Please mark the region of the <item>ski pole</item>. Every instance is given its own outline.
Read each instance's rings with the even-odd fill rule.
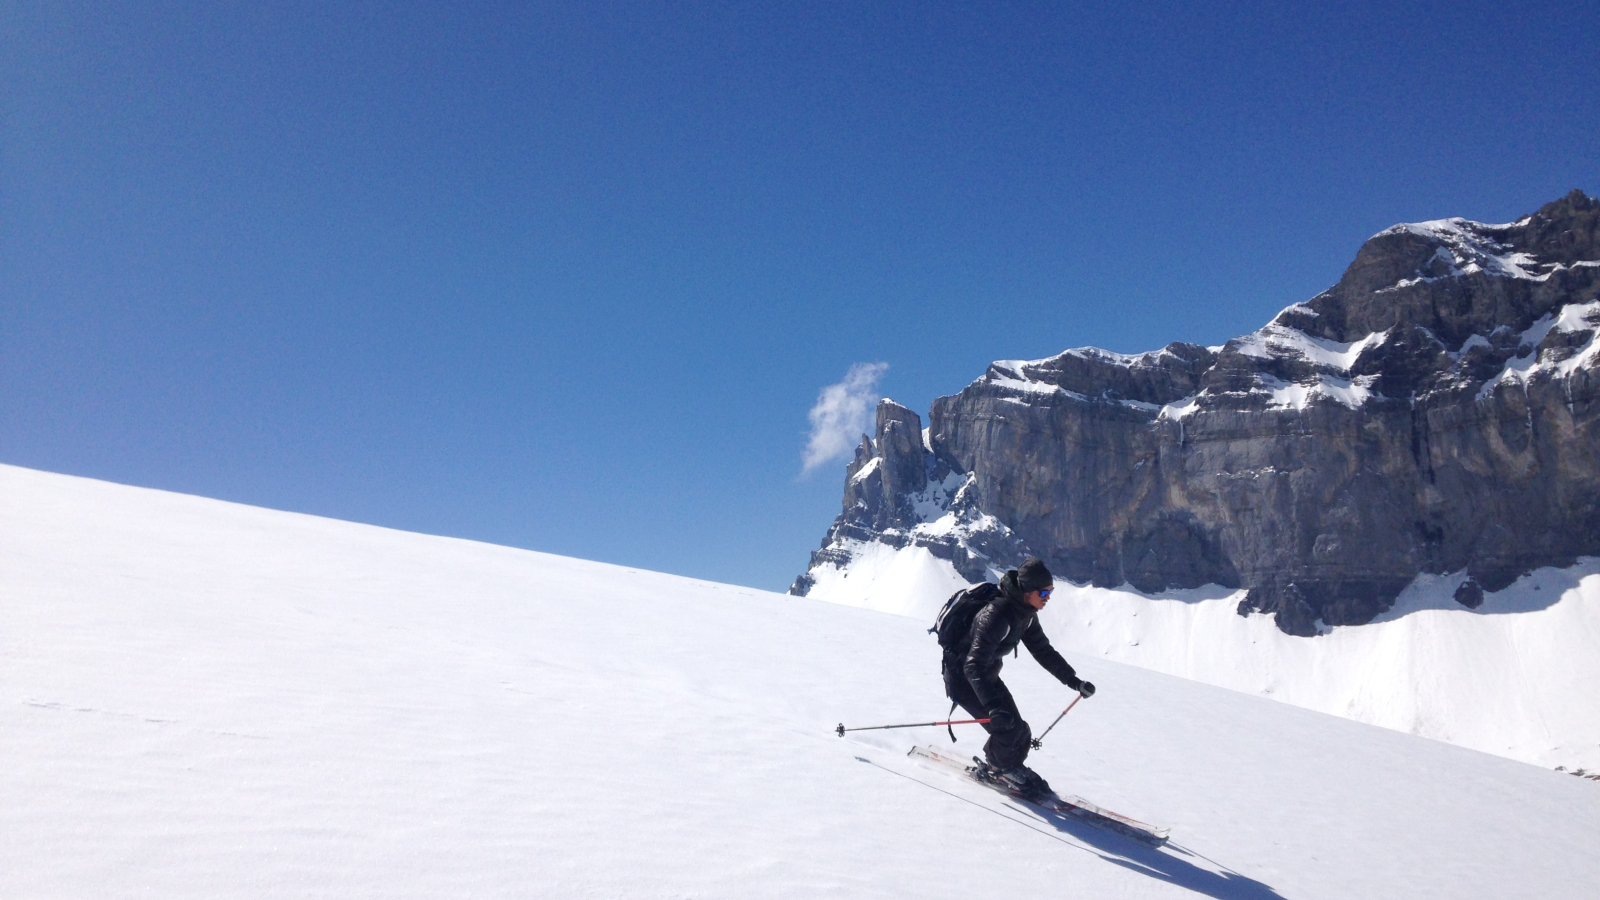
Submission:
[[[1039,749],[1042,745],[1042,740],[1069,711],[1083,698],[1081,694],[1076,697],[1038,738],[1033,739],[1030,743],[1033,749]]]
[[[846,732],[865,730],[871,730],[894,729],[912,727],[945,726],[952,726],[956,724],[984,724],[990,722],[988,718],[963,720],[939,721],[923,723],[911,723],[848,728],[841,723],[835,728],[835,733],[842,738]]]

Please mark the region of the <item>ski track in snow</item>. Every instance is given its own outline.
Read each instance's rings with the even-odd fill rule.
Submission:
[[[833,736],[831,727],[933,719],[943,713],[936,646],[919,619],[489,545],[396,531],[2,466],[0,473],[0,897],[898,897],[1084,896],[1124,898],[1589,897],[1600,878],[1600,784],[1071,651],[1068,657],[1101,691],[1074,709],[1030,761],[1057,789],[1172,828],[1172,845],[1153,851],[1085,826],[1059,828],[989,790],[915,765],[904,754],[915,743],[951,746],[935,728]],[[1071,697],[1026,658],[1005,673],[1029,719],[1046,723]],[[976,754],[980,743],[969,729],[954,749]]]

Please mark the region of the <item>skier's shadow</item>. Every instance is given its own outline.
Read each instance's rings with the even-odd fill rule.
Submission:
[[[1158,849],[1098,828],[1064,813],[1044,809],[1024,802],[1014,801],[1014,808],[1031,814],[1088,847],[1105,861],[1219,900],[1283,900],[1282,896],[1271,886],[1247,877],[1181,846],[1168,842]],[[1199,859],[1217,867],[1216,872],[1188,860]]]
[[[1285,900],[1273,887],[1240,874],[1193,851],[1169,841],[1158,849],[1096,827],[1064,813],[1045,809],[1010,797],[1005,802],[1010,811],[1027,815],[1025,820],[930,784],[859,755],[857,760],[970,803],[991,813],[1097,855],[1105,861],[1218,900]],[[1030,820],[1037,820],[1074,839],[1070,841],[1049,833]],[[1202,860],[1216,867],[1214,871],[1195,864],[1190,859]]]

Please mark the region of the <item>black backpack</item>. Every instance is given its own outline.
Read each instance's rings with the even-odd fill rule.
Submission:
[[[928,631],[936,635],[939,643],[947,652],[962,649],[968,637],[977,613],[1000,595],[998,586],[987,581],[959,591],[947,600],[938,614],[933,625]]]

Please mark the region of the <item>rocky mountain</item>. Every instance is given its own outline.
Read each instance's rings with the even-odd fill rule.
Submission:
[[[870,549],[923,548],[969,581],[991,576],[1032,553],[1045,559],[1061,580],[1150,591],[1210,584],[1249,589],[1238,611],[1272,613],[1283,631],[1299,635],[1371,621],[1419,574],[1467,573],[1455,598],[1469,608],[1534,567],[1568,565],[1600,550],[1600,202],[1575,191],[1518,221],[1495,226],[1456,218],[1395,226],[1368,239],[1336,286],[1281,312],[1266,327],[1213,348],[1181,343],[1133,356],[1084,347],[1036,361],[998,361],[960,393],[935,400],[925,430],[917,413],[885,399],[847,471],[843,510],[790,593],[806,594],[822,579],[845,572]]]

